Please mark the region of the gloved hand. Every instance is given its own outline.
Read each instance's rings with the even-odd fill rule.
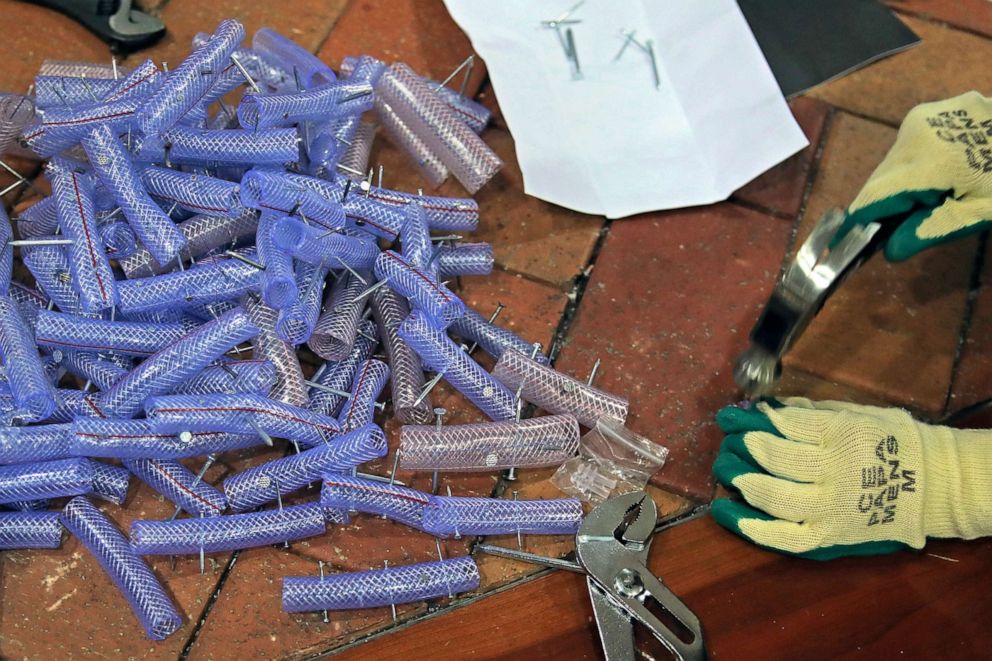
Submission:
[[[835,240],[839,240],[851,227],[876,221],[898,225],[885,246],[885,256],[892,261],[904,260],[926,248],[986,229],[992,224],[992,100],[972,91],[947,100],[918,105],[907,114],[901,126],[895,143],[848,209],[848,215]]]
[[[717,413],[717,422],[726,434],[712,471],[720,483],[741,494],[746,503],[720,498],[711,505],[716,522],[762,547],[795,555],[822,560],[849,555],[874,555],[906,548],[923,548],[927,537],[970,539],[992,534],[992,432],[954,429],[918,423],[903,410],[861,406],[840,402],[816,402],[794,397],[779,409],[762,402],[750,411],[728,406]]]

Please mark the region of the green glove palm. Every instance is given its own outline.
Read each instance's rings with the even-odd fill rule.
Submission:
[[[897,225],[885,247],[886,258],[893,261],[906,259],[929,247],[986,229],[992,224],[992,101],[973,91],[947,100],[918,105],[907,114],[901,126],[895,143],[848,209],[848,215],[835,240],[839,240],[850,227],[876,222]]]
[[[721,410],[716,418],[726,435],[713,469],[718,481],[741,494],[746,503],[722,498],[713,502],[712,513],[717,522],[754,543],[773,550],[815,559],[886,553],[905,548],[922,548],[927,537],[956,537],[968,539],[992,534],[992,433],[936,427],[915,422],[905,411],[792,398],[779,410],[763,403],[748,411],[731,407]]]

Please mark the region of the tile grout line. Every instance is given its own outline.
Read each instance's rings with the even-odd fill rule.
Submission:
[[[983,284],[982,280],[988,245],[988,235],[984,233],[979,236],[979,241],[974,260],[965,306],[959,328],[959,334],[943,409],[942,419],[957,412],[948,411],[957,381],[961,359],[971,328],[971,323],[976,306],[979,293]]]
[[[207,601],[202,610],[199,618],[185,645],[183,647],[178,657],[178,661],[185,661],[188,657],[198,638],[199,634],[206,622],[209,615],[220,596],[222,590],[239,557],[240,551],[234,551],[218,580],[213,591]]]
[[[970,27],[949,22],[947,20],[924,13],[904,8],[897,8],[886,4],[886,7],[898,17],[903,16],[914,18],[930,24],[957,31],[966,33],[978,37],[987,41],[992,41],[992,37],[985,33]]]

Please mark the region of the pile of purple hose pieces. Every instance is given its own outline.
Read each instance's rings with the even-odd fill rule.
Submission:
[[[0,549],[59,547],[64,527],[95,556],[128,600],[150,638],[163,639],[181,627],[181,615],[142,556],[216,553],[316,537],[357,511],[388,517],[437,537],[500,534],[568,534],[576,531],[583,512],[577,499],[525,501],[433,495],[359,475],[356,467],[387,454],[387,438],[373,420],[380,392],[390,385],[392,414],[401,421],[400,466],[416,470],[483,471],[558,464],[576,453],[581,425],[590,426],[602,415],[625,418],[627,402],[554,371],[532,345],[467,308],[444,279],[491,272],[491,246],[431,236],[474,230],[479,218],[475,201],[398,192],[373,185],[364,175],[376,125],[407,153],[433,184],[453,175],[473,193],[497,171],[501,162],[477,135],[489,120],[484,107],[399,65],[360,56],[343,62],[340,77],[305,50],[266,28],[245,48],[243,25],[230,19],[194,41],[192,55],[168,72],[147,60],[132,70],[77,63],[46,63],[30,97],[0,97],[0,135],[16,130],[21,146],[48,160],[44,170],[53,192],[16,217],[17,239],[6,216],[0,266],[0,412]],[[284,578],[283,609],[291,612],[378,606],[447,596],[478,587],[479,572],[471,556],[363,572]],[[167,520],[136,520],[126,536],[89,498],[123,504],[133,475],[188,514]],[[218,489],[180,461],[273,443],[273,438],[289,441],[287,455],[229,476]],[[425,369],[439,374],[493,421],[466,425],[435,425]],[[282,497],[322,482],[320,501],[282,507]],[[326,362],[306,381],[297,352],[302,344]],[[34,281],[11,281],[15,246]],[[499,360],[491,374],[470,356],[476,346]],[[550,414],[521,420],[521,401],[533,403]],[[52,511],[52,499],[71,497],[61,511]],[[224,102],[242,90],[240,102]]]

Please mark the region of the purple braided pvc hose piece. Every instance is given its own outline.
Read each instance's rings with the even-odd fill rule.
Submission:
[[[62,533],[63,529],[59,519],[59,512],[35,511],[20,511],[18,512],[0,512],[0,550],[27,549],[52,549],[61,547]]]
[[[302,122],[324,120],[331,116],[360,114],[372,108],[372,85],[368,82],[349,78],[298,91],[288,91],[269,94],[246,94],[242,99],[237,110],[240,125],[248,129],[264,129],[273,127],[288,126]]]
[[[142,322],[130,322],[83,318],[62,313],[39,310],[35,322],[35,338],[39,346],[63,349],[69,351],[109,351],[122,354],[145,357],[154,353],[180,338],[190,330],[187,325],[180,323],[162,324]]]
[[[62,365],[68,373],[91,382],[97,390],[104,391],[109,389],[118,381],[126,375],[129,370],[95,353],[79,351],[66,351],[63,355]]]
[[[199,215],[180,222],[177,226],[188,242],[183,253],[189,256],[199,256],[226,245],[233,246],[239,239],[255,235],[258,222],[258,214],[254,210],[244,209],[238,217],[226,217]],[[156,263],[146,249],[139,249],[135,254],[120,261],[120,265],[128,278],[145,277],[165,273],[175,267],[178,262],[174,259],[161,266]]]
[[[513,349],[526,355],[534,353],[534,345],[507,329],[490,322],[473,310],[466,308],[464,315],[452,323],[450,329],[464,340],[475,342],[488,354],[498,360],[507,349]],[[548,364],[548,358],[538,352],[535,357],[535,361],[541,364]]]
[[[22,238],[30,238],[53,235],[58,227],[58,218],[54,199],[51,195],[40,199],[28,207],[22,210],[16,218],[18,232]]]
[[[6,368],[6,376],[18,413],[27,421],[35,421],[47,419],[56,407],[56,396],[54,386],[48,381],[30,328],[14,300],[7,296],[0,296],[0,356]]]
[[[90,418],[81,417],[73,421],[69,437],[70,447],[67,451],[77,456],[128,459],[151,459],[174,460],[248,448],[263,444],[256,434],[241,435],[224,432],[200,432],[187,435],[156,433],[148,420],[129,420]]]
[[[253,509],[276,499],[277,492],[283,497],[332,473],[347,471],[358,465],[386,455],[388,447],[385,435],[375,424],[367,426],[341,435],[319,446],[242,471],[225,479],[223,486],[230,507],[235,513]]]
[[[460,392],[492,420],[509,420],[515,417],[516,408],[514,394],[482,368],[444,333],[433,326],[421,312],[414,310],[401,325],[398,332],[401,338],[419,355],[426,366],[444,375],[445,380]]]
[[[13,427],[9,426],[0,426],[0,464],[16,464],[34,462],[44,462],[78,456],[72,449],[71,425],[63,424],[47,424],[45,425]]]
[[[432,151],[470,193],[474,193],[486,183],[502,166],[502,162],[496,154],[404,63],[396,63],[389,67],[375,85],[376,94],[393,109],[399,118],[423,140],[428,149]]]
[[[405,221],[400,233],[401,249],[402,256],[412,265],[428,273],[435,273],[432,262],[433,248],[425,208],[414,202],[404,206],[405,216]]]
[[[289,306],[299,298],[299,291],[295,276],[292,256],[274,244],[273,232],[280,217],[273,212],[263,211],[260,218],[256,234],[256,250],[260,261],[265,267],[260,276],[262,295],[266,305],[278,310]]]
[[[82,313],[78,292],[72,287],[68,260],[63,246],[55,245],[39,245],[21,249],[21,257],[24,264],[33,275],[38,286],[51,301],[63,312]]]
[[[0,248],[0,295],[6,295],[10,294],[13,263],[13,247],[10,243],[14,238],[11,223],[5,209],[0,204],[0,241],[2,241],[2,248]]]
[[[324,507],[380,515],[419,530],[423,527],[423,512],[430,499],[428,494],[406,487],[342,474],[326,476],[322,486],[320,502]]]
[[[343,208],[336,202],[323,197],[313,190],[304,186],[281,173],[276,171],[253,168],[242,177],[240,185],[241,200],[244,205],[264,211],[273,211],[280,215],[299,215],[327,230],[334,230],[345,226],[345,216]]]
[[[276,324],[276,333],[279,338],[295,346],[307,342],[315,328],[319,317],[325,282],[329,269],[324,266],[311,264],[303,261],[297,261],[296,268],[297,287],[301,294],[294,303],[280,310]]]
[[[92,415],[92,413],[88,413],[83,409],[89,409],[86,397],[89,394],[81,390],[57,389],[57,405],[55,411],[46,420],[47,423],[66,423],[71,422],[77,417],[84,415]],[[6,408],[6,402],[3,402],[2,408]]]
[[[223,493],[200,479],[196,475],[177,460],[143,459],[123,458],[122,462],[127,469],[149,486],[168,500],[193,516],[213,517],[221,515],[227,508],[227,502]]]
[[[441,279],[464,275],[487,275],[491,273],[494,262],[493,250],[490,243],[463,243],[455,246],[440,246],[436,249],[438,253],[435,261],[438,275]]]
[[[276,335],[276,324],[278,317],[278,312],[250,295],[243,298],[241,303],[251,319],[260,330],[254,341],[253,356],[258,359],[266,360],[273,366],[276,379],[267,395],[272,399],[287,404],[303,408],[308,404],[307,388],[304,383],[304,375],[294,346]]]
[[[28,152],[23,145],[21,137],[27,128],[34,124],[37,118],[36,111],[36,103],[34,98],[18,94],[6,93],[0,93],[0,154]]]
[[[133,97],[144,98],[157,88],[164,78],[162,73],[151,59],[147,59],[130,71],[122,67],[118,67],[118,75],[122,77],[114,81],[114,87],[101,97],[103,101],[110,102]]]
[[[146,413],[155,431],[161,433],[220,431],[242,434],[263,432],[271,437],[293,440],[307,447],[324,444],[340,434],[341,430],[337,420],[310,411],[272,400],[262,396],[246,394],[227,395],[219,394],[199,396],[176,395],[152,398],[146,405]]]
[[[571,498],[548,500],[511,500],[483,498],[432,496],[423,513],[423,530],[438,537],[475,535],[524,534],[574,535],[577,531],[583,515],[582,504],[578,499]]]
[[[309,189],[313,190],[324,198],[342,205],[349,220],[356,225],[376,236],[390,240],[396,240],[403,222],[403,215],[394,205],[385,203],[374,198],[372,194],[374,187],[367,193],[349,189],[355,183],[346,177],[336,176],[330,181],[302,175],[286,174],[290,179]]]
[[[97,230],[109,256],[118,260],[134,255],[139,249],[137,237],[129,225],[124,221],[111,221],[98,224]]]
[[[450,173],[448,169],[434,153],[429,149],[421,138],[398,116],[393,108],[380,97],[376,97],[374,104],[377,117],[393,144],[406,154],[424,177],[433,188],[440,186],[448,177]]]
[[[479,206],[472,198],[453,198],[422,195],[371,186],[367,194],[356,195],[356,199],[364,199],[378,207],[376,214],[381,217],[391,219],[390,226],[398,232],[403,220],[402,214],[397,214],[395,207],[400,207],[413,202],[420,204],[427,212],[429,225],[432,230],[459,232],[471,232],[477,230],[479,219]],[[327,195],[333,199],[340,199],[348,180],[346,177],[336,176],[331,182],[325,182],[326,188],[330,189]],[[354,214],[345,205],[349,216]],[[353,198],[349,194],[348,201]]]
[[[375,607],[422,601],[474,590],[480,585],[479,570],[471,556],[452,559],[365,571],[334,574],[325,577],[289,576],[283,578],[282,604],[284,612],[305,612],[325,610],[343,610]]]
[[[53,498],[85,494],[92,492],[96,462],[80,458],[69,458],[60,460],[14,464],[0,467],[0,503]]]
[[[495,367],[492,375],[501,383],[514,391],[520,390],[521,398],[551,413],[572,415],[584,426],[593,428],[600,417],[609,416],[621,422],[625,421],[628,410],[628,401],[570,377],[538,362],[511,348],[506,348]]]
[[[262,28],[253,35],[252,49],[261,58],[289,74],[289,81],[293,80],[294,69],[299,78],[301,85],[306,88],[336,81],[336,75],[324,62],[302,47],[270,28]]]
[[[390,382],[393,413],[402,424],[426,424],[432,420],[432,405],[429,395],[419,399],[426,383],[421,361],[419,357],[397,333],[402,321],[409,315],[409,306],[405,299],[387,287],[383,287],[373,292],[371,304],[373,316],[378,326],[380,336],[387,355],[391,372]]]
[[[97,79],[113,79],[114,75],[112,65],[103,63],[62,60],[44,59],[39,69],[38,76],[83,77]],[[124,75],[127,69],[120,67],[118,71],[120,75]]]
[[[105,187],[110,191],[125,217],[145,247],[159,264],[164,264],[176,257],[186,244],[186,239],[170,218],[154,202],[144,188],[127,152],[109,127],[101,126],[93,129],[82,138],[82,144],[96,173]]]
[[[358,278],[348,273],[343,273],[334,284],[325,301],[324,310],[320,315],[307,344],[312,351],[322,358],[333,361],[344,359],[350,352],[356,336],[359,323],[367,302],[365,298],[358,298],[367,285]],[[367,283],[370,277],[366,271],[364,276]]]
[[[466,307],[458,297],[434,275],[418,268],[394,251],[388,250],[381,253],[375,263],[375,275],[378,280],[387,280],[390,288],[410,300],[414,308],[424,313],[435,328],[444,329],[465,314]]]
[[[170,521],[137,520],[132,523],[130,533],[132,547],[139,555],[170,555],[223,552],[271,545],[284,542],[291,542],[320,535],[326,532],[324,512],[319,503],[308,503],[279,509],[206,518],[194,518]]]
[[[341,361],[327,361],[313,380],[316,384],[341,392],[348,392],[360,365],[370,357],[376,348],[377,340],[371,339],[375,337],[375,324],[370,321],[364,321],[359,326],[357,335],[349,355]],[[339,409],[348,398],[317,388],[311,388],[309,410],[328,416],[336,417]]]
[[[109,102],[103,102],[59,108],[50,108],[44,111],[43,119],[25,132],[23,138],[25,144],[37,155],[44,158],[53,156],[73,147],[92,129],[99,126],[105,126],[116,134],[127,132],[132,125],[136,111],[142,102],[142,98],[131,97]]]
[[[191,331],[182,338],[151,356],[135,368],[108,390],[90,398],[95,407],[107,417],[131,418],[138,413],[147,398],[172,391],[180,384],[198,373],[232,347],[256,335],[258,331],[242,308],[237,308]]]
[[[363,426],[373,421],[377,400],[390,377],[390,370],[388,364],[372,359],[364,362],[359,368],[355,376],[351,389],[351,397],[346,402],[338,419],[343,431],[350,431]]]
[[[573,417],[556,415],[513,421],[443,426],[440,430],[430,425],[404,425],[400,431],[400,464],[404,469],[468,472],[488,472],[516,467],[531,467],[557,466],[576,454],[580,437],[578,422]]]
[[[172,393],[177,394],[195,395],[248,393],[260,395],[268,395],[276,382],[276,369],[268,360],[260,359],[226,361],[223,363],[206,367],[203,371],[173,389]]]
[[[49,303],[49,299],[41,291],[24,285],[18,282],[11,282],[9,293],[10,296],[18,305],[32,307],[39,310],[45,309]]]
[[[125,597],[149,638],[156,640],[164,639],[182,627],[182,618],[153,572],[131,548],[129,541],[113,522],[108,518],[86,498],[74,498],[66,506],[61,515],[61,522],[90,552],[98,561]]]
[[[223,300],[236,300],[246,293],[260,288],[260,270],[251,264],[232,258],[224,257],[207,263],[202,262],[192,269],[145,278],[137,278],[119,283],[120,301],[120,311],[126,314],[156,311],[164,309],[189,309]],[[254,261],[255,253],[250,251],[246,257]]]
[[[250,166],[260,164],[282,165],[299,160],[299,135],[295,128],[241,129],[210,130],[178,126],[169,130],[164,137],[162,160],[165,160],[164,146],[168,145],[168,158],[172,163],[216,165],[220,164]]]
[[[93,461],[94,467],[93,488],[92,495],[108,501],[118,505],[123,505],[127,498],[130,484],[131,473],[128,469]]]
[[[239,184],[200,174],[183,172],[156,166],[146,166],[140,172],[141,180],[150,194],[154,197],[164,201],[168,205],[176,204],[178,207],[194,213],[220,216],[239,217],[245,211],[240,201]]]
[[[335,143],[345,146],[347,148],[336,152],[341,155],[336,159],[326,158],[321,161],[321,165],[327,168],[332,168],[337,160],[344,172],[354,171],[363,172],[367,170],[377,127],[371,122],[364,122],[357,116],[345,118],[332,137]]]
[[[145,135],[154,135],[162,132],[176,124],[190,109],[197,105],[222,74],[231,55],[243,40],[245,35],[243,26],[237,20],[223,20],[207,42],[192,52],[180,65],[170,72],[162,84],[148,99],[138,113],[137,122],[140,129]]]
[[[94,98],[102,99],[112,92],[119,82],[109,78],[95,78],[79,76],[55,75],[36,75],[34,81],[35,105],[40,110],[92,103]]]
[[[275,246],[296,258],[312,264],[323,264],[331,268],[339,268],[343,263],[358,271],[370,271],[379,251],[374,242],[361,240],[308,225],[292,217],[284,216],[277,221],[273,230],[272,239]]]

